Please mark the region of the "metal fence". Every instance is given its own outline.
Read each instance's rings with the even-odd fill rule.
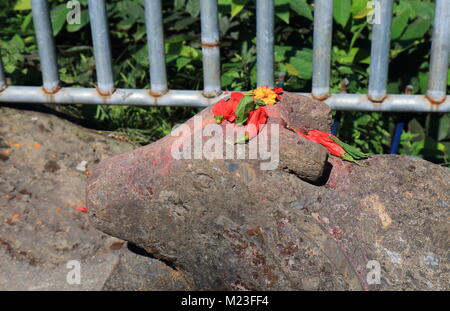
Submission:
[[[97,88],[61,88],[58,73],[56,52],[47,0],[31,0],[33,17],[41,64],[43,87],[21,86],[7,86],[2,64],[0,59],[0,102],[21,103],[90,104],[170,106],[207,106],[217,101],[222,95],[220,81],[220,42],[218,22],[218,5],[216,0],[201,0],[201,34],[203,63],[204,91],[182,90],[168,90],[164,48],[164,41],[161,0],[145,0],[145,14],[148,39],[151,89],[115,89],[114,84],[106,5],[105,0],[88,0],[97,78]],[[450,48],[450,0],[436,0],[436,9],[433,29],[428,91],[425,95],[386,94],[389,62],[390,35],[393,0],[375,0],[380,9],[377,23],[373,24],[372,35],[370,72],[368,94],[330,94],[330,70],[333,10],[333,0],[315,0],[314,7],[313,68],[312,89],[311,93],[300,93],[323,101],[335,110],[374,111],[450,112],[450,98],[446,95]],[[256,0],[257,74],[257,86],[274,85],[274,0]]]

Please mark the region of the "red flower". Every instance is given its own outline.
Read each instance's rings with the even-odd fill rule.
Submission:
[[[281,99],[281,96],[279,94],[283,93],[283,89],[281,88],[274,88],[273,90],[277,95],[277,99]]]
[[[319,143],[325,147],[326,147],[330,154],[334,155],[335,156],[340,157],[346,153],[346,152],[343,148],[330,138],[330,136],[336,139],[338,138],[330,133],[317,130],[312,130],[310,131],[309,131],[305,138],[309,140],[314,142]]]
[[[236,117],[235,111],[240,101],[244,95],[243,93],[238,92],[234,92],[233,94],[232,92],[230,99],[226,100],[223,99],[218,102],[213,106],[212,111],[214,116],[216,120],[216,122],[221,123],[223,119],[225,119],[230,122],[234,121]]]
[[[231,97],[227,103],[227,108],[226,115],[224,116],[229,122],[233,122],[237,116],[236,116],[235,112],[237,107],[238,107],[239,103],[244,96],[244,94],[239,92],[235,92],[231,94]]]
[[[246,131],[247,136],[248,134],[248,139],[250,139],[256,136],[267,121],[267,113],[265,108],[263,107],[259,107],[258,109],[254,110],[249,113],[249,118],[247,122]]]
[[[82,206],[78,206],[74,207],[76,210],[84,213],[88,213],[88,209],[86,207]]]

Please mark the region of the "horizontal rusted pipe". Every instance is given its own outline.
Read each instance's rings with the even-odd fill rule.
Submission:
[[[176,106],[199,107],[206,107],[229,95],[223,94],[213,98],[205,98],[202,91],[180,90],[171,90],[162,95],[156,96],[152,96],[148,90],[142,89],[118,89],[110,96],[100,96],[95,88],[61,88],[55,95],[44,93],[41,87],[18,86],[10,86],[0,93],[0,102],[19,103],[29,103],[40,104],[44,103],[65,104],[97,104],[120,105],[157,106]],[[378,111],[419,112],[450,112],[450,99],[448,96],[445,101],[438,105],[432,103],[423,95],[388,95],[382,103],[374,103],[367,98],[367,94],[331,94],[324,102],[334,110],[353,111]],[[310,93],[297,93],[306,96],[311,97]]]

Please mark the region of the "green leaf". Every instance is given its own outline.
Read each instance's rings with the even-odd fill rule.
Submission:
[[[405,29],[408,23],[409,16],[408,12],[404,12],[399,15],[393,18],[392,22],[391,31],[391,38],[394,40],[400,37]]]
[[[353,0],[352,3],[351,12],[355,19],[356,17],[357,16],[367,9],[368,9],[367,4],[368,4],[368,0]]]
[[[332,140],[344,149],[352,158],[357,159],[361,159],[366,158],[369,156],[368,155],[360,151],[360,149],[347,144],[339,140],[334,138],[333,136],[329,136]]]
[[[56,36],[62,29],[66,22],[67,15],[70,10],[66,6],[66,4],[62,4],[53,8],[51,12],[51,19],[53,32],[53,36]]]
[[[187,17],[189,18],[184,18],[180,20],[179,20],[174,24],[173,29],[178,31],[186,29],[190,25],[197,22],[198,20],[198,18],[194,17]]]
[[[238,144],[240,144],[245,143],[249,141],[249,138],[248,133],[245,133],[242,137],[238,138],[235,143]]]
[[[275,15],[285,22],[285,23],[289,24],[290,13],[289,8],[289,0],[275,0]]]
[[[238,14],[244,8],[248,1],[249,0],[232,0],[231,5],[231,18],[232,18]]]
[[[180,57],[176,59],[177,70],[179,70],[183,68],[193,60],[191,58],[181,57]]]
[[[176,10],[180,10],[184,8],[186,0],[174,0],[174,9]]]
[[[245,95],[240,101],[236,109],[235,113],[237,117],[235,121],[237,125],[242,125],[247,121],[249,113],[253,110],[255,109],[255,103],[252,96]]]
[[[352,5],[351,0],[334,0],[333,11],[333,16],[336,22],[342,26],[343,28],[346,25],[350,16],[351,10]]]
[[[425,34],[430,28],[431,24],[431,20],[427,19],[428,20],[418,20],[409,25],[405,32],[404,33],[400,38],[400,40],[405,41],[414,40],[422,38]]]
[[[19,0],[16,4],[14,8],[15,11],[22,10],[31,10],[31,0]]]
[[[129,17],[119,22],[116,26],[119,30],[128,30],[137,22],[136,18],[132,17]]]
[[[263,100],[259,99],[256,100],[256,105],[259,106],[265,106],[266,105]]]
[[[310,79],[312,76],[312,61],[313,57],[312,54],[312,50],[308,49],[302,49],[304,50],[297,51],[295,56],[290,58],[290,64],[299,72],[298,76],[303,79]]]
[[[434,17],[435,6],[434,3],[414,0],[414,1],[410,0],[408,1],[407,1],[411,8],[415,13],[417,17],[424,19],[428,19],[432,20]]]
[[[193,17],[198,17],[200,13],[200,0],[188,0],[188,1],[186,5],[186,11]]]
[[[224,117],[222,116],[224,115],[220,115],[218,116],[214,116],[214,118],[216,122],[216,123],[220,124],[222,121]]]
[[[450,118],[448,114],[446,114],[439,118],[439,125],[438,140],[440,141],[445,139],[449,136],[450,132]]]
[[[373,11],[373,9],[371,8],[366,8],[360,11],[352,17],[354,17],[356,19],[361,19],[367,17],[367,15]]]
[[[307,0],[291,0],[289,3],[291,9],[299,15],[304,17],[310,20],[313,20],[313,16],[311,6],[305,1]]]
[[[70,32],[75,32],[81,29],[88,24],[90,19],[89,18],[88,10],[82,10],[81,13],[81,23],[79,24],[67,24],[67,31]]]
[[[300,72],[292,65],[288,63],[284,65],[286,66],[285,67],[288,73],[289,74],[294,76],[298,76],[298,77],[300,76]]]
[[[448,71],[447,81],[447,85],[450,86],[450,68]]]

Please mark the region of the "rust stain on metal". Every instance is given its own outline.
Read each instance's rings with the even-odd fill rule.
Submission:
[[[221,42],[219,41],[215,41],[217,42],[203,42],[201,43],[202,47],[207,48],[211,48],[220,46]]]
[[[321,101],[323,101],[330,97],[332,95],[328,93],[323,95],[315,95],[312,93],[311,92],[311,97],[314,99]]]
[[[376,98],[372,97],[369,93],[367,96],[367,97],[371,102],[378,103],[382,103],[387,97],[388,99],[389,94],[388,96],[387,94],[380,98]]]
[[[41,89],[45,95],[53,95],[60,91],[62,87],[59,84],[55,89],[51,90],[48,90],[44,87],[41,88]]]
[[[219,91],[209,92],[207,92],[203,91],[202,94],[204,97],[209,99],[210,98],[214,98],[219,96],[223,93],[222,92],[220,89]]]
[[[438,106],[443,103],[445,102],[447,97],[445,96],[441,99],[440,100],[436,100],[432,98],[431,98],[428,94],[424,96],[426,101],[431,105],[435,106],[434,107]]]
[[[169,90],[167,89],[163,91],[156,91],[150,90],[149,92],[150,96],[154,97],[157,98],[155,97],[160,97],[166,94]]]
[[[108,92],[104,92],[99,89],[97,85],[96,90],[97,92],[100,96],[105,97],[111,97],[111,96],[115,91],[116,89],[115,88]]]

